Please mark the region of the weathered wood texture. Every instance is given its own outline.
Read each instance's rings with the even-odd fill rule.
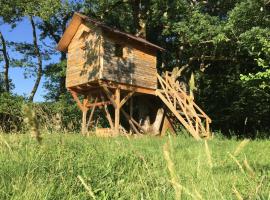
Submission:
[[[123,48],[123,56],[119,57],[115,56],[115,46],[119,41],[109,38],[105,36],[104,39],[104,53],[102,71],[101,76],[102,79],[107,80],[143,87],[147,88],[156,89],[157,85],[157,79],[155,75],[157,73],[156,64],[156,57],[133,47],[131,43],[120,43]]]
[[[66,74],[66,85],[68,88],[84,84],[95,81],[99,79],[135,86],[139,86],[144,88],[155,89],[157,88],[157,80],[156,75],[157,71],[156,66],[156,52],[144,46],[131,41],[125,40],[112,33],[108,34],[102,32],[99,28],[87,23],[82,23],[79,27],[71,42],[68,47],[67,71]],[[116,44],[120,44],[123,48],[123,56],[116,56],[115,53]]]
[[[90,82],[98,79],[99,75],[100,65],[101,61],[102,43],[102,38],[101,33],[99,29],[92,26],[88,25],[81,24],[79,27],[68,48],[67,70],[66,75],[66,87],[70,87]]]

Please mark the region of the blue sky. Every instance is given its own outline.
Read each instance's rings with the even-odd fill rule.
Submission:
[[[22,22],[18,23],[18,25],[13,29],[8,25],[5,24],[0,26],[0,29],[3,35],[7,41],[22,42],[28,42],[32,43],[32,31],[31,26],[29,20],[28,21],[26,17]],[[34,84],[35,78],[36,77],[32,77],[27,79],[24,76],[24,70],[21,68],[15,67],[11,67],[10,70],[9,75],[12,80],[12,81],[15,86],[14,90],[11,92],[21,95],[29,96],[30,93]],[[43,87],[44,81],[45,81],[44,77],[43,77],[37,91],[36,96],[35,94],[34,101],[37,102],[44,101],[43,95],[47,92]],[[57,55],[51,58],[51,60],[44,62],[43,67],[43,69],[45,65],[49,63],[57,62],[59,58],[58,57]],[[15,58],[19,56],[17,53],[9,51],[9,55],[11,58]],[[51,45],[51,41],[47,38],[44,42],[50,45]],[[0,72],[4,71],[3,70],[3,63],[0,63]],[[38,40],[39,44],[41,43]]]

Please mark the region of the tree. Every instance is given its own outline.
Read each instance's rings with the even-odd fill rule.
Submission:
[[[2,54],[4,62],[5,62],[4,67],[4,76],[3,80],[5,87],[5,91],[9,93],[10,91],[9,74],[10,61],[7,50],[6,40],[5,40],[3,35],[1,31],[0,32],[0,38],[2,49],[1,47],[0,51]]]
[[[80,11],[84,4],[80,1],[64,1],[66,2],[59,3],[58,6],[55,6],[54,12],[46,16],[43,20],[38,23],[38,27],[41,31],[41,35],[40,39],[43,40],[48,38],[52,40],[51,49],[54,49],[52,54],[59,54],[59,52],[55,51],[55,47],[60,40],[64,32],[69,21],[73,15],[74,11]],[[66,52],[60,52],[60,58],[58,63],[53,63],[45,67],[44,72],[46,77],[45,88],[50,92],[44,97],[48,100],[60,100],[61,95],[66,95],[65,81],[66,61]]]
[[[38,64],[37,73],[37,77],[34,85],[30,95],[29,97],[29,101],[33,101],[33,99],[36,93],[38,87],[40,83],[41,78],[43,73],[42,64],[42,58],[39,47],[37,42],[37,38],[36,27],[32,16],[29,16],[29,18],[31,23],[33,34],[32,32],[33,38],[34,52],[37,57],[38,61],[37,66]]]

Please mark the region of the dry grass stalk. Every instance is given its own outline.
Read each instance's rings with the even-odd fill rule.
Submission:
[[[24,120],[25,122],[28,126],[30,130],[31,134],[32,137],[36,139],[38,143],[41,143],[42,138],[41,135],[39,128],[38,122],[37,120],[35,111],[29,106],[24,104],[22,109],[24,114]]]
[[[82,184],[85,188],[89,194],[93,199],[97,199],[96,198],[91,188],[91,186],[88,186],[85,182],[83,178],[79,175],[77,177],[81,182]]]
[[[237,147],[233,154],[233,156],[235,156],[239,155],[241,151],[250,141],[251,140],[246,139],[242,141]]]
[[[0,134],[2,142],[7,146],[10,152],[12,152],[12,150],[10,146],[6,140],[5,140],[1,134]]]
[[[200,160],[201,154],[200,151],[197,159],[197,164],[196,173],[197,177],[199,177],[201,173],[200,167],[201,165]]]
[[[168,169],[171,177],[171,181],[169,182],[171,182],[173,187],[175,191],[175,199],[180,199],[181,197],[181,191],[182,187],[181,186],[178,182],[176,172],[175,174],[175,169],[174,164],[171,159],[170,157],[169,142],[166,142],[163,147],[163,151],[164,157],[167,162]]]
[[[245,167],[248,172],[250,176],[255,177],[255,173],[251,166],[249,165],[247,159],[245,158],[244,162],[243,162]]]
[[[263,176],[259,184],[256,188],[255,195],[257,195],[259,191],[263,184],[263,182],[266,176]],[[269,195],[270,195],[270,194],[269,193]]]
[[[212,159],[210,149],[209,151],[209,147],[207,142],[205,139],[205,150],[207,157],[208,163],[211,169],[213,166]]]
[[[239,200],[243,200],[242,196],[241,195],[237,190],[234,185],[233,187],[233,191],[236,196],[237,199]]]
[[[211,177],[214,189],[217,193],[218,194],[220,195],[221,199],[225,200],[223,199],[225,199],[221,192],[220,192],[216,186],[217,185],[218,185],[215,180],[213,176]]]
[[[203,199],[201,194],[200,194],[196,188],[194,188],[195,193],[197,197],[196,199],[198,199],[202,200]]]
[[[240,170],[244,175],[245,173],[245,172],[242,166],[238,160],[231,154],[229,152],[229,155],[235,162],[238,166]]]

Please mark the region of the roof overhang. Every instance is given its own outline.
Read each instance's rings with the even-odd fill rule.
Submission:
[[[145,45],[153,49],[160,51],[164,51],[166,50],[142,38],[126,33],[110,27],[101,22],[97,21],[79,13],[74,13],[74,14],[62,37],[59,42],[57,46],[57,50],[66,52],[70,43],[71,42],[79,27],[84,21],[88,22],[96,26],[101,28],[103,30],[114,33],[115,34],[122,35],[120,36],[125,37],[130,40],[133,40],[140,43]]]

